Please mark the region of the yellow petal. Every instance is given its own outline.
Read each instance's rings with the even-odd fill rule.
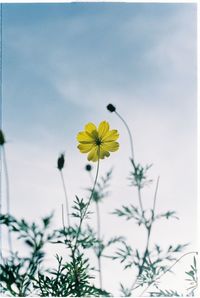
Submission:
[[[77,135],[77,140],[81,143],[86,144],[90,144],[94,142],[94,139],[86,132],[79,132]]]
[[[89,122],[89,123],[85,125],[85,131],[89,133],[90,134],[95,130],[97,130],[96,126],[91,122]]]
[[[104,150],[104,147],[103,149],[101,145],[100,152],[100,159],[104,159],[105,157],[109,157],[110,155],[110,153],[109,152]]]
[[[95,147],[94,146],[88,155],[87,159],[89,160],[87,161],[93,161],[93,162],[97,161],[99,157],[98,156],[99,148],[100,147],[96,146]]]
[[[101,144],[103,150],[108,151],[114,152],[118,150],[119,148],[119,143],[117,142],[104,142],[103,144],[102,142],[102,146]]]
[[[115,141],[119,138],[119,134],[117,130],[111,130],[110,132],[109,130],[103,138],[102,141],[109,142]]]
[[[98,127],[98,131],[99,137],[103,138],[109,130],[109,123],[105,121],[102,121],[99,125]]]
[[[92,149],[94,145],[92,144],[80,144],[77,146],[79,150],[83,153],[87,153]]]

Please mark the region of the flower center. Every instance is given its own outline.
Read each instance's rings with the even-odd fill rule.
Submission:
[[[100,146],[102,142],[100,138],[97,137],[95,141],[97,146]]]

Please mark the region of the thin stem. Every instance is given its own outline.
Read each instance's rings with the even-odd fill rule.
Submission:
[[[74,254],[76,250],[77,246],[77,244],[80,233],[83,220],[84,219],[87,212],[89,206],[91,202],[95,188],[97,181],[99,171],[99,167],[100,161],[98,158],[97,169],[96,174],[94,182],[93,188],[91,192],[90,196],[86,205],[84,213],[80,220],[80,221],[76,237],[74,248],[72,254]]]
[[[70,226],[70,219],[69,210],[69,206],[67,192],[65,183],[63,175],[62,170],[60,170],[60,173],[63,187],[65,199],[66,209],[67,218],[68,226]]]
[[[157,180],[156,187],[154,195],[153,207],[152,211],[153,209],[153,218],[154,220],[155,210],[156,202],[158,189],[160,177],[158,176]]]
[[[86,205],[85,210],[83,215],[81,216],[79,225],[78,230],[76,236],[74,247],[72,249],[71,243],[70,246],[70,250],[71,248],[73,267],[74,265],[75,282],[76,286],[75,287],[77,286],[77,294],[79,298],[81,295],[79,288],[79,280],[77,272],[76,263],[76,259],[75,255],[77,247],[79,237],[81,230],[82,223],[84,218],[87,213],[88,208],[91,202],[95,188],[98,176],[99,170],[99,158],[98,161],[96,175],[94,182],[93,188],[91,192],[91,194]]]
[[[183,258],[188,255],[193,254],[199,254],[195,251],[191,251],[193,252],[189,252],[184,254],[179,258],[167,269],[159,276],[152,281],[142,292],[140,295],[141,297],[153,283],[162,277],[168,272],[171,271],[172,268]]]
[[[131,132],[127,123],[121,115],[116,111],[115,112],[115,113],[121,120],[124,124],[128,132],[129,137],[130,141],[131,151],[131,156],[133,163],[134,164],[135,164],[134,153],[133,140]]]
[[[99,246],[100,244],[100,235],[101,237],[100,232],[100,217],[99,204],[100,203],[96,202],[96,206],[97,220],[97,235],[99,242]],[[99,277],[99,281],[100,287],[102,290],[102,274],[101,259],[101,254],[99,254],[98,257],[98,261]]]
[[[131,153],[131,159],[134,169],[136,169],[136,166],[134,153],[133,138],[131,132],[127,123],[123,117],[116,111],[115,110],[115,114],[118,116],[125,126],[127,130],[129,137],[130,141]],[[143,207],[141,193],[141,189],[142,188],[138,187],[138,198],[141,211],[143,214]]]
[[[101,236],[100,230],[101,232],[100,215],[99,204],[100,203],[96,202],[96,206],[97,222],[97,237],[100,242],[100,236]],[[101,259],[101,255],[97,256],[98,261],[98,265],[99,279],[100,288],[102,289],[103,285],[102,284],[102,272]],[[92,174],[91,171],[89,171],[89,175],[92,183],[94,183],[94,179]],[[99,247],[100,245],[100,244],[99,242]]]
[[[141,189],[138,185],[137,190],[138,188],[138,195],[139,203],[141,211],[142,215],[144,210],[143,207],[141,195]]]
[[[90,179],[93,185],[94,182],[94,179],[92,174],[90,170],[89,172]]]
[[[5,172],[6,186],[6,195],[7,201],[6,199],[7,203],[7,212],[10,216],[11,211],[10,210],[10,192],[9,179],[7,163],[5,147],[3,145],[2,147],[3,159]],[[8,243],[10,252],[11,254],[13,250],[12,245],[12,237],[11,232],[8,228]]]
[[[159,183],[160,176],[159,178],[158,176],[157,181],[154,196],[153,204],[152,215],[151,222],[149,226],[148,228],[147,226],[147,240],[145,252],[144,251],[143,261],[138,274],[131,287],[131,290],[133,290],[138,279],[142,273],[144,268],[145,262],[148,255],[149,249],[149,245],[152,228],[152,225],[154,221],[155,211],[157,195]]]
[[[99,204],[100,203],[96,202],[96,206],[97,218],[97,230],[98,240],[100,240],[100,217]]]
[[[64,205],[63,204],[61,205],[61,209],[62,213],[61,211],[62,217],[62,223],[63,229],[65,232],[65,226],[64,213]]]

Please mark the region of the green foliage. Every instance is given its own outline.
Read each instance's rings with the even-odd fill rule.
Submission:
[[[188,276],[186,280],[189,284],[189,287],[187,288],[188,296],[194,296],[194,293],[198,286],[198,279],[197,268],[196,259],[194,256],[193,260],[193,264],[190,266],[190,270],[186,272],[185,272],[187,276]]]
[[[94,232],[90,226],[88,225],[80,230],[78,240],[77,237],[78,232],[79,228],[78,225],[74,225],[74,227],[66,227],[62,229],[56,231],[55,239],[52,243],[58,243],[66,245],[69,247],[71,247],[71,243],[75,242],[77,238],[77,242],[83,249],[90,248],[91,248],[95,246],[95,243],[98,243],[98,241]]]
[[[90,279],[92,279],[88,272],[89,270],[89,260],[84,258],[83,254],[79,254],[75,260],[72,257],[70,262],[63,262],[63,258],[58,256],[57,257],[58,266],[56,270],[52,270],[49,272],[44,274],[39,272],[37,277],[34,281],[34,287],[37,291],[37,295],[44,297],[47,296],[65,297],[68,296],[76,297],[87,296],[109,296],[109,293],[100,289],[99,289],[92,285],[90,285]]]
[[[124,285],[120,283],[120,289],[121,297],[130,297],[131,296],[131,292],[129,288],[125,287]]]
[[[177,216],[175,211],[167,211],[167,212],[160,214],[156,215],[155,220],[157,219],[164,218],[168,219],[172,218],[179,219],[178,216]]]
[[[95,202],[99,202],[103,200],[103,198],[107,197],[109,194],[108,190],[107,190],[109,186],[110,181],[112,177],[112,175],[113,169],[110,169],[105,175],[105,176],[100,177],[97,183],[94,192],[93,190],[92,200]],[[90,193],[92,192],[92,188],[90,188],[86,189],[90,191]]]
[[[142,215],[141,212],[140,213],[139,208],[136,207],[131,204],[129,205],[131,206],[122,206],[121,209],[116,209],[113,213],[120,217],[125,217],[126,220],[135,219],[135,220],[139,226],[142,224],[147,224],[146,222],[146,218],[144,216],[144,212]]]
[[[141,189],[145,186],[151,184],[153,180],[152,179],[148,179],[147,174],[148,170],[152,167],[152,163],[151,165],[146,165],[144,168],[141,164],[137,164],[137,166],[131,158],[131,163],[133,167],[133,171],[130,172],[130,175],[129,180],[131,181],[131,185],[138,187],[140,189]]]
[[[87,215],[89,215],[89,213],[86,214],[87,210],[87,203],[85,203],[83,199],[79,199],[77,195],[76,198],[74,201],[74,205],[72,207],[73,211],[71,215],[76,218],[78,218],[82,220],[83,220],[83,218]]]
[[[5,214],[7,215],[0,215],[0,224],[6,226],[13,232],[17,234],[17,239],[21,239],[30,250],[29,256],[21,257],[18,253],[14,253],[8,257],[3,259],[3,262],[0,266],[0,276],[1,286],[2,290],[6,293],[10,293],[14,296],[25,296],[30,294],[32,290],[32,281],[37,271],[39,266],[43,260],[44,256],[44,245],[54,238],[54,233],[50,233],[47,231],[51,222],[52,215],[48,217],[42,219],[42,223],[41,227],[37,226],[35,223],[29,224],[23,219],[19,221],[12,216]]]

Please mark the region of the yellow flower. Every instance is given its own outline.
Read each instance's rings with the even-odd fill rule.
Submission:
[[[109,130],[110,127],[108,122],[104,121],[103,121],[99,124],[98,128],[92,123],[91,122],[85,125],[85,130],[81,132],[78,133],[77,138],[77,139],[80,144],[77,146],[81,153],[89,153],[87,158],[90,162],[91,161],[95,162],[100,159],[104,159],[105,157],[109,157],[110,155],[109,151],[112,152],[117,151],[119,147],[119,143],[115,141],[119,138],[119,134],[117,130]]]

